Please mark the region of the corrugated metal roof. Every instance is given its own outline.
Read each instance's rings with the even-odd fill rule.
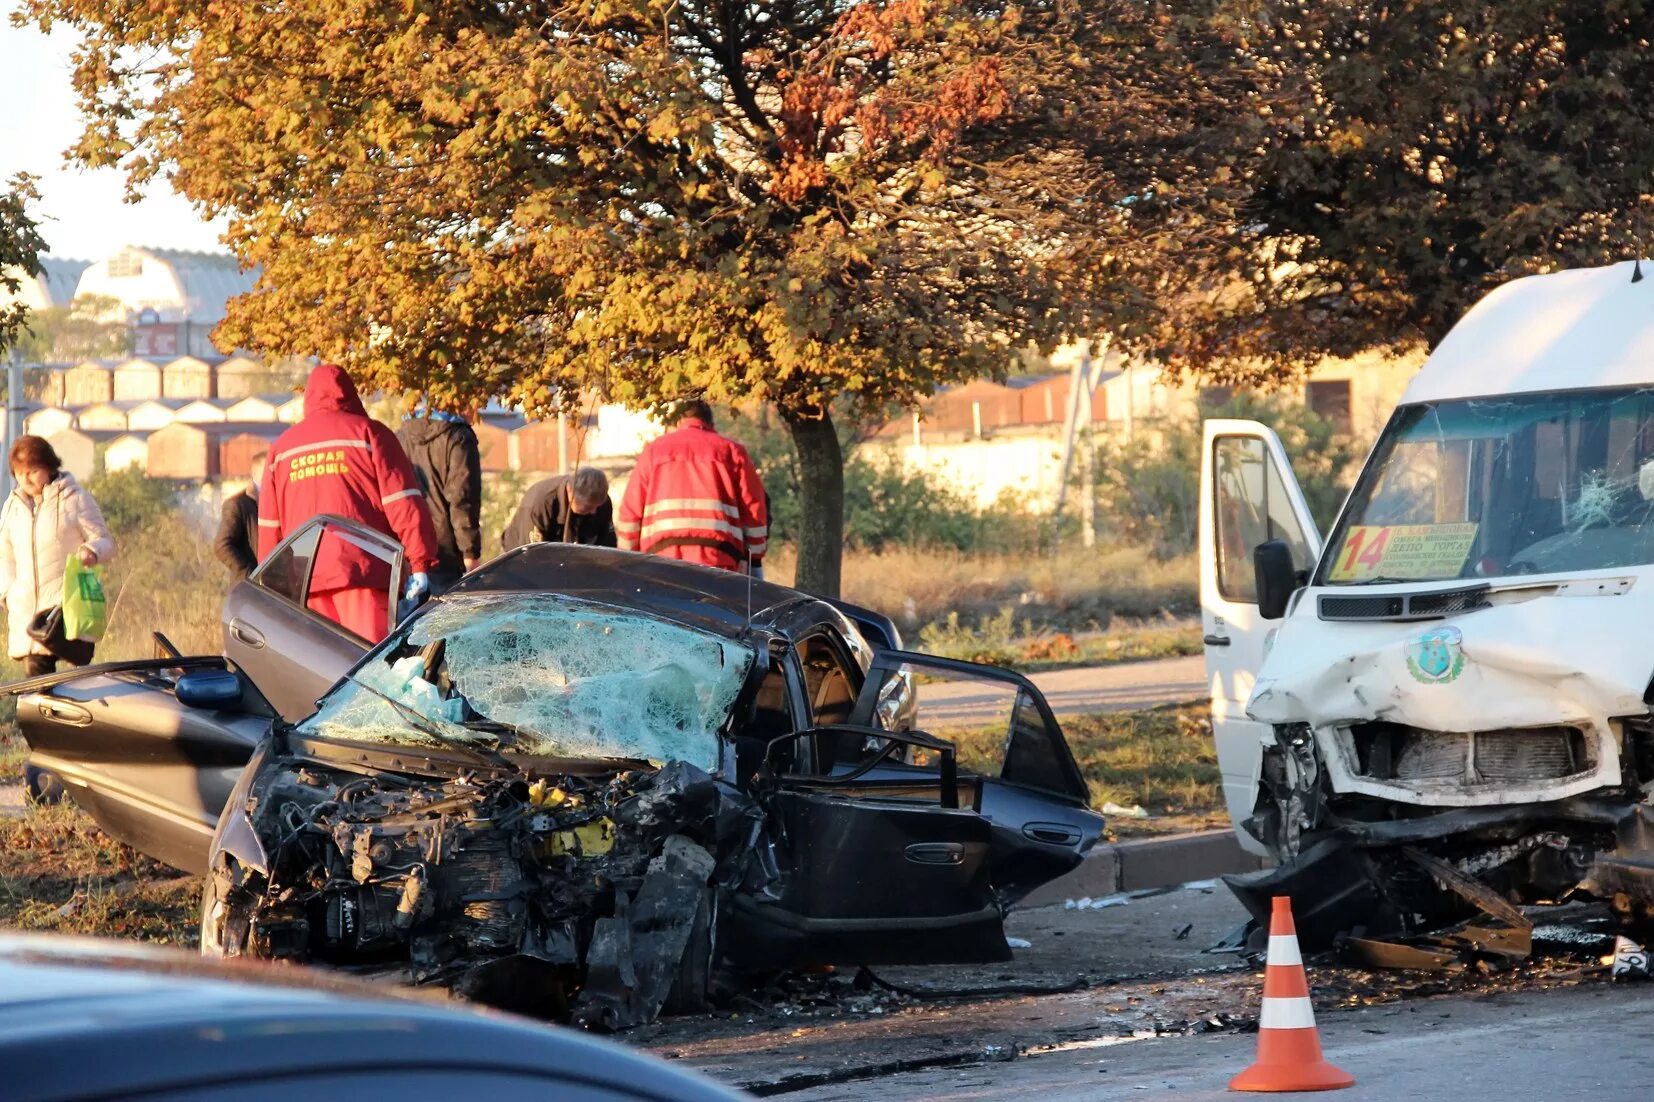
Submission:
[[[67,306],[73,298],[81,275],[91,265],[91,261],[47,256],[40,258],[40,275],[52,306]]]
[[[229,254],[153,248],[145,247],[144,252],[170,265],[184,292],[190,321],[203,324],[216,322],[224,317],[228,300],[252,289],[258,273],[241,271],[237,260]]]

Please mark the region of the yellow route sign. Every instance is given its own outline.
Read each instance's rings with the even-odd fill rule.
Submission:
[[[1335,582],[1362,581],[1380,577],[1408,580],[1454,578],[1461,572],[1479,527],[1475,522],[1432,525],[1358,526],[1349,530],[1339,555],[1329,571],[1328,580]]]

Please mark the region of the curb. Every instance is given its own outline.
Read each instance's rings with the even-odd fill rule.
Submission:
[[[1074,871],[1035,890],[1016,906],[1020,909],[1063,904],[1066,900],[1089,897],[1098,898],[1125,892],[1174,886],[1192,881],[1212,879],[1222,875],[1255,871],[1271,864],[1267,859],[1242,850],[1233,830],[1215,830],[1097,845]]]

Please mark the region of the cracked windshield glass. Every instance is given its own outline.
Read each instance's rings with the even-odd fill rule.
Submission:
[[[302,733],[342,740],[421,745],[447,743],[524,755],[599,759],[684,760],[710,770],[718,766],[717,732],[726,720],[755,657],[749,647],[650,617],[529,594],[452,596],[403,630],[328,698],[317,713],[299,726]]]
[[[1626,567],[1654,562],[1654,388],[1618,388],[1420,404],[1399,410],[1376,448],[1373,461],[1357,487],[1323,568],[1327,584],[1359,585],[1403,581],[1447,581]]]

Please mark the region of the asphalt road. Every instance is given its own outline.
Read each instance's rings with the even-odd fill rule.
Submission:
[[[1329,1096],[1342,1100],[1451,1099],[1455,1102],[1511,1102],[1515,1100],[1576,1098],[1612,1102],[1647,1099],[1654,1086],[1654,1049],[1647,1045],[1644,1027],[1654,993],[1647,985],[1598,986],[1413,1001],[1319,1015],[1327,1058],[1356,1078],[1356,1086]],[[936,1069],[793,1093],[789,1097],[812,1102],[1009,1099],[1072,1100],[1089,1102],[1149,1098],[1194,1102],[1231,1098],[1225,1084],[1253,1059],[1257,1038],[1240,1033],[1074,1044],[1044,1054],[965,1069]]]
[[[1057,670],[1031,675],[1033,680],[1058,716],[1139,709],[1205,698],[1208,692],[1202,655]],[[922,716],[936,723],[987,721],[1007,712],[1006,693],[993,685],[980,687],[970,682],[923,683],[919,688]]]

